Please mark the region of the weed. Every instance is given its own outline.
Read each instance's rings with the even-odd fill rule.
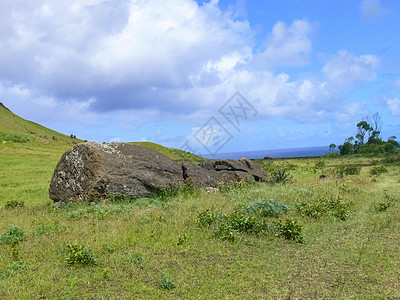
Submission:
[[[264,217],[278,217],[286,213],[290,208],[288,205],[281,202],[277,200],[271,199],[267,199],[269,200],[260,200],[253,202],[249,203],[246,207],[242,209],[242,211],[253,215],[258,215]]]
[[[297,207],[298,212],[303,216],[305,216],[317,219],[326,214],[330,212],[332,215],[344,221],[350,216],[350,212],[348,209],[351,203],[344,203],[339,197],[335,198],[334,197],[326,198],[321,197],[316,200],[309,202],[301,202]]]
[[[11,201],[7,201],[5,205],[5,208],[8,209],[21,208],[25,206],[25,205],[24,201],[20,201],[12,200]]]
[[[96,256],[90,249],[86,249],[84,246],[76,243],[72,243],[74,244],[68,244],[66,247],[67,253],[66,260],[69,265],[79,265],[83,266],[88,265],[97,265],[98,261]]]
[[[362,168],[363,167],[358,165],[352,164],[349,164],[345,165],[337,166],[335,169],[337,174],[355,175],[359,175],[361,172]]]
[[[318,160],[315,164],[314,168],[318,170],[321,170],[325,168],[325,163],[324,161],[320,159],[321,160]]]
[[[198,212],[197,220],[201,227],[202,226],[209,226],[215,221],[216,217],[213,212],[212,212],[208,209],[204,210],[206,211]]]
[[[245,215],[234,212],[227,216],[228,226],[230,228],[237,231],[247,232],[251,232],[254,228],[256,224],[256,220],[254,217],[250,216],[245,216]]]
[[[161,272],[161,277],[159,283],[159,287],[166,290],[171,290],[175,288],[176,286],[176,285],[173,279],[170,278],[165,272]]]
[[[53,225],[49,225],[41,224],[37,226],[34,230],[34,234],[37,235],[44,235],[55,234],[65,232],[67,232],[67,227],[65,226],[60,226],[56,221]]]
[[[26,265],[19,261],[13,261],[13,263],[6,269],[0,272],[0,280],[5,279],[11,276],[24,270]]]
[[[117,250],[117,246],[113,244],[103,244],[102,247],[102,251],[108,253],[113,253]]]
[[[142,254],[138,252],[135,252],[130,256],[129,261],[133,264],[143,269],[143,267],[144,259]]]
[[[384,173],[387,173],[388,171],[386,167],[382,166],[373,166],[369,173],[370,173],[371,176],[378,176]]]
[[[110,275],[109,276],[110,270],[107,268],[103,268],[102,272],[103,270],[103,277],[104,279],[108,279]]]
[[[302,225],[297,224],[297,221],[292,219],[286,219],[283,224],[280,220],[275,222],[275,225],[278,232],[277,235],[284,238],[288,240],[291,240],[297,243],[303,243],[302,229]]]
[[[183,234],[179,236],[177,244],[179,246],[185,243],[188,239],[186,234]]]
[[[374,207],[376,212],[383,212],[385,211],[392,206],[393,206],[393,203],[389,201],[384,201],[376,203],[375,202]]]
[[[223,223],[222,224],[218,224],[215,229],[213,235],[216,238],[218,238],[222,240],[226,240],[232,242],[236,241],[235,240],[235,231],[227,225]]]
[[[2,133],[0,133],[0,140],[3,141],[9,141],[19,143],[25,143],[29,141],[30,139],[28,135],[22,134],[3,133]]]
[[[19,243],[25,239],[26,237],[24,232],[22,228],[19,227],[12,224],[9,224],[7,228],[6,232],[1,235],[0,238],[0,245],[3,244],[7,244],[14,245]]]
[[[293,177],[292,176],[288,167],[281,165],[276,165],[269,171],[270,181],[274,183],[287,183],[291,181]]]

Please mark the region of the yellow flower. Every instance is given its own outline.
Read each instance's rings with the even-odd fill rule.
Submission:
[[[7,141],[3,141],[3,144],[7,143],[5,142]]]

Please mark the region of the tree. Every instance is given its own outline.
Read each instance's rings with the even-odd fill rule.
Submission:
[[[329,149],[332,154],[336,148],[336,144],[332,143],[331,145],[330,143]]]
[[[363,120],[356,124],[358,130],[357,131],[356,138],[358,141],[360,145],[364,144],[365,137],[368,132],[370,137],[371,133],[372,130],[373,132],[373,128],[371,126],[367,121]]]

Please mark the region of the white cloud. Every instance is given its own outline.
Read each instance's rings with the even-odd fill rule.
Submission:
[[[321,71],[315,71],[312,76],[305,75],[293,81],[287,73],[273,73],[275,67],[290,66],[302,66],[310,63],[312,51],[312,35],[317,25],[305,20],[295,20],[289,25],[279,21],[274,25],[261,53],[255,54],[253,36],[249,23],[242,19],[238,20],[230,13],[221,11],[216,0],[199,6],[194,0],[163,1],[159,0],[134,0],[118,1],[94,0],[52,1],[38,0],[34,2],[15,0],[12,6],[9,1],[0,2],[0,34],[0,96],[4,102],[13,101],[12,107],[18,107],[38,120],[70,121],[98,127],[107,122],[125,130],[134,130],[146,123],[168,119],[205,120],[213,114],[238,90],[255,105],[261,118],[276,118],[283,117],[302,122],[319,122],[340,107],[340,89],[376,79],[376,69],[379,65],[378,57],[371,55],[357,56],[344,50],[332,56]]]
[[[335,119],[341,123],[346,123],[354,121],[355,119],[358,120],[369,113],[364,102],[351,102],[345,104],[338,109],[339,110],[335,112]]]
[[[394,99],[387,99],[386,101],[387,105],[393,116],[400,116],[400,99],[396,98],[392,98]]]
[[[361,2],[360,9],[362,13],[362,16],[365,21],[370,21],[377,18],[382,16],[390,12],[390,10],[386,8],[382,7],[379,0],[364,0]]]
[[[337,89],[355,85],[359,83],[376,80],[376,70],[380,65],[380,58],[374,55],[363,55],[357,56],[345,50],[340,50],[326,63],[322,70],[325,76],[327,81],[332,88]]]
[[[305,20],[294,20],[289,28],[284,22],[279,21],[275,24],[268,39],[266,48],[262,53],[258,54],[255,61],[256,65],[264,67],[287,66],[302,66],[307,64],[311,61],[309,57],[312,51],[312,43],[309,36],[314,32],[315,25]]]

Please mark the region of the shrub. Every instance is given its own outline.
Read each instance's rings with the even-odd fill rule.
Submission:
[[[297,243],[303,243],[302,229],[302,225],[297,224],[297,221],[292,219],[286,219],[283,224],[280,220],[276,222],[275,223],[278,233],[277,235],[284,238],[288,240],[291,240]]]
[[[381,202],[375,203],[374,207],[376,212],[383,212],[385,211],[392,206],[393,206],[393,203],[389,201],[385,201]]]
[[[315,169],[319,169],[320,170],[325,168],[325,163],[324,161],[320,159],[321,160],[318,160],[315,164]]]
[[[228,221],[228,227],[234,230],[246,232],[251,232],[254,228],[256,223],[256,219],[254,217],[248,216],[234,212],[228,216],[227,215]]]
[[[362,169],[362,166],[357,165],[353,164],[349,164],[347,165],[343,165],[336,167],[336,173],[340,174],[355,175],[359,175]]]
[[[254,215],[259,215],[263,217],[278,217],[286,213],[290,208],[288,205],[281,202],[277,200],[271,199],[267,199],[269,200],[260,200],[253,202],[249,203],[246,207],[242,209],[243,212],[248,213]]]
[[[290,174],[290,170],[285,166],[280,165],[276,165],[269,171],[270,180],[275,183],[286,183],[292,180],[292,175]]]
[[[176,286],[175,282],[169,277],[168,276],[165,272],[161,272],[161,278],[159,282],[160,289],[161,288],[167,290],[171,290],[175,288]]]
[[[234,242],[235,240],[235,231],[227,225],[223,223],[221,224],[217,224],[219,225],[215,228],[213,236],[222,240],[228,240],[226,241]]]
[[[0,272],[0,280],[3,279],[5,279],[11,276],[24,270],[26,265],[19,261],[13,261],[13,262],[10,267]]]
[[[3,133],[0,133],[0,141],[8,141],[20,143],[24,143],[29,141],[30,139],[28,135],[22,134]]]
[[[373,176],[378,176],[382,174],[383,173],[384,173],[388,172],[387,168],[383,166],[373,166],[369,173]]]
[[[297,209],[301,215],[317,219],[325,214],[329,213],[343,221],[347,219],[350,215],[349,206],[350,208],[350,203],[345,203],[339,198],[319,198],[316,200],[309,202],[301,202],[297,207]]]
[[[22,228],[19,227],[12,224],[9,224],[6,231],[7,232],[3,233],[0,237],[0,244],[7,244],[14,245],[19,243],[25,239],[26,237],[24,232]]]
[[[97,265],[98,263],[96,255],[89,249],[84,249],[86,248],[82,245],[74,243],[75,244],[68,244],[66,247],[67,251],[67,255],[66,260],[69,265]]]
[[[5,205],[5,208],[8,209],[12,209],[20,207],[24,207],[25,204],[24,201],[20,201],[12,200],[11,201],[7,201]]]
[[[214,214],[208,209],[202,212],[199,212],[197,218],[198,223],[202,226],[209,226],[214,222],[216,218]]]

